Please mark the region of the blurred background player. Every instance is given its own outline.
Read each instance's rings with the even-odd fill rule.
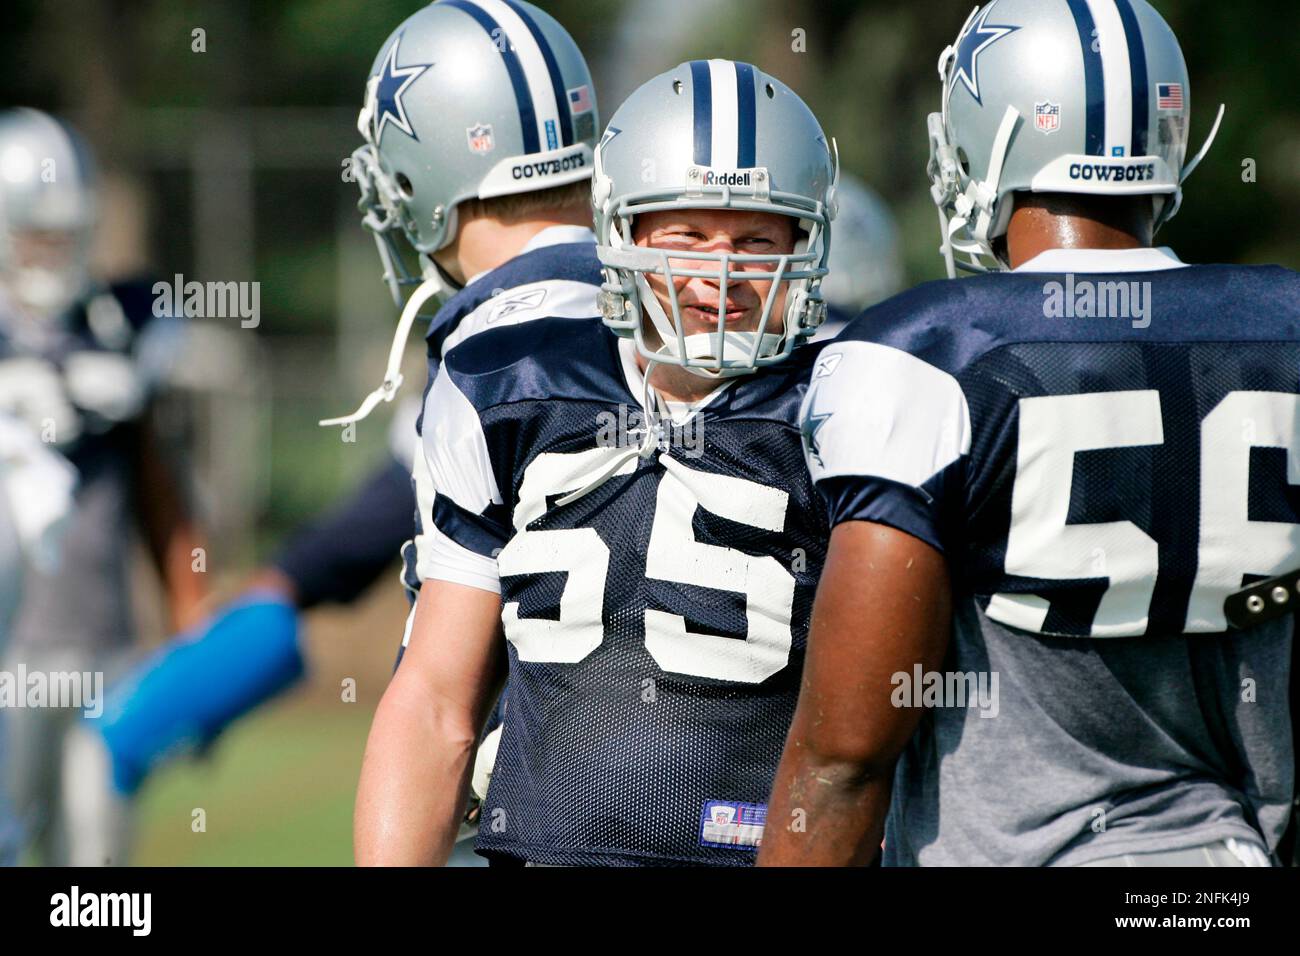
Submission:
[[[400,362],[407,335],[427,301],[442,303],[425,329],[430,368],[435,373],[446,351],[477,332],[545,317],[595,317],[600,278],[591,225],[589,184],[598,119],[595,91],[582,53],[561,25],[543,11],[523,2],[444,0],[414,14],[394,30],[374,60],[358,125],[365,142],[352,155],[364,225],[374,235],[389,287],[402,311],[384,382],[355,415],[327,422],[351,427],[382,401],[392,401],[401,385]],[[111,752],[118,787],[133,792],[158,761],[191,745],[207,746],[232,721],[296,680],[304,670],[297,613],[325,601],[351,602],[372,584],[409,542],[422,540],[422,521],[434,507],[422,457],[415,458],[419,402],[413,397],[399,409],[391,430],[392,456],[341,507],[299,532],[269,567],[257,573],[242,596],[198,630],[146,662],[115,689],[101,730]],[[405,549],[404,581],[413,597],[420,583],[413,546]],[[503,31],[512,43],[506,56],[494,42],[494,31]],[[516,86],[514,71],[522,69],[526,83]]]
[[[1211,145],[1189,160],[1190,82],[1179,40],[1146,0],[998,0],[976,11],[940,60],[943,112],[930,115],[931,174],[948,266],[992,274],[922,286],[866,313],[823,352],[803,414],[809,464],[836,526],[819,592],[805,685],[773,795],[773,820],[806,812],[807,832],[774,826],[761,854],[765,864],[846,864],[873,859],[883,836],[885,865],[1267,866],[1282,842],[1295,792],[1295,754],[1289,703],[1300,535],[1295,463],[1300,452],[1300,275],[1278,266],[1187,265],[1151,240],[1180,207],[1183,184]],[[1230,622],[1225,605],[1243,587],[1280,574],[1250,615]]]
[[[836,192],[837,207],[828,274],[822,285],[822,294],[827,306],[827,319],[813,341],[822,341],[834,337],[865,309],[882,301],[902,290],[905,285],[898,227],[885,201],[860,178],[842,173]]]
[[[31,566],[49,574],[57,570],[59,538],[71,509],[76,473],[64,458],[40,441],[27,422],[0,413],[0,660],[8,643],[12,622],[22,597],[23,581]],[[0,866],[15,865],[22,846],[22,826],[10,800],[6,708],[0,705]],[[17,693],[25,693],[25,688],[14,688]]]
[[[151,403],[181,345],[183,329],[174,316],[155,317],[149,284],[100,285],[90,274],[89,255],[96,218],[96,182],[92,159],[79,136],[52,116],[21,108],[0,114],[0,411],[24,421],[40,439],[68,459],[80,475],[58,570],[34,569],[25,577],[7,654],[8,671],[22,665],[29,672],[102,671],[111,677],[135,639],[129,578],[131,533],[140,530],[162,582],[172,626],[184,627],[197,620],[205,593],[204,579],[191,566],[204,540],[191,515],[185,486],[151,419]],[[46,865],[123,863],[129,826],[126,805],[106,787],[101,756],[71,710],[23,708],[8,714],[9,747],[4,775],[34,852]]]

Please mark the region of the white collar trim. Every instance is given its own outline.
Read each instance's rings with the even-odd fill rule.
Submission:
[[[1161,271],[1188,267],[1167,247],[1115,250],[1085,249],[1054,249],[1043,252],[1013,271],[1017,273],[1049,273],[1056,274],[1079,273],[1128,273]]]

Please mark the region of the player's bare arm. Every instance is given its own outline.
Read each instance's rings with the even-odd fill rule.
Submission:
[[[815,602],[801,694],[774,785],[759,865],[850,865],[870,863],[880,850],[895,761],[922,715],[921,709],[893,706],[894,673],[910,673],[918,663],[925,672],[939,668],[946,650],[951,607],[947,567],[941,553],[917,538],[881,524],[846,521],[834,530]]]
[[[407,651],[377,710],[364,755],[354,819],[354,852],[358,865],[442,865],[450,854],[465,808],[477,737],[505,677],[499,594],[439,580],[427,580],[420,593]]]

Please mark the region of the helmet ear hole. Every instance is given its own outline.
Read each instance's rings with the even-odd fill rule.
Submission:
[[[403,172],[397,172],[395,179],[396,183],[404,198],[411,199],[414,194],[414,190],[413,185],[408,177]]]
[[[957,153],[957,158],[964,175],[970,176],[970,164],[968,156],[964,148],[958,146]]]
[[[673,90],[676,95],[681,95],[683,88],[683,82],[679,79],[674,79],[672,83]]]
[[[765,93],[769,99],[774,99],[775,95],[775,90],[773,85],[770,82],[765,84]]]

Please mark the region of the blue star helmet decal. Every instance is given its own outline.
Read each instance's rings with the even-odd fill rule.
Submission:
[[[1020,27],[986,24],[992,9],[991,4],[980,15],[958,42],[955,58],[953,81],[949,90],[949,96],[956,87],[956,80],[961,80],[977,103],[982,107],[978,76],[978,58],[981,53],[999,40],[1017,31]]]
[[[405,112],[402,97],[414,81],[434,64],[397,66],[397,57],[402,37],[400,33],[391,46],[379,72],[376,96],[374,140],[377,144],[382,136],[385,124],[390,123],[414,140],[419,140]]]

